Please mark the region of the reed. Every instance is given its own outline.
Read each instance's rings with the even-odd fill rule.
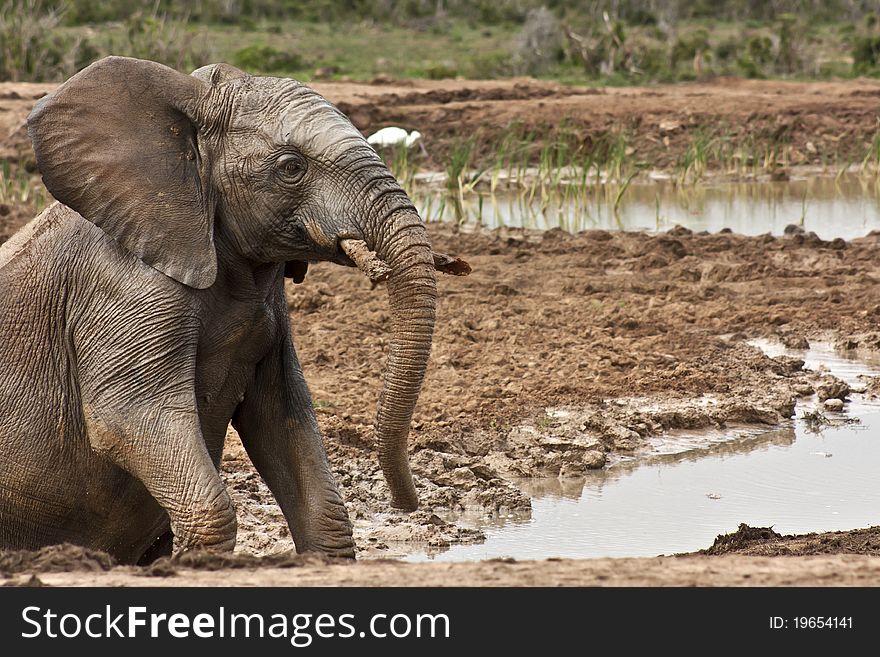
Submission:
[[[45,208],[49,197],[45,188],[36,176],[31,176],[22,163],[14,164],[5,158],[0,164],[0,204],[11,206],[26,206],[31,212],[36,213]]]

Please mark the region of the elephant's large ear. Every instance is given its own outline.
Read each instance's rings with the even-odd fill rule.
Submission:
[[[149,265],[180,282],[200,290],[211,286],[216,278],[217,259],[213,238],[214,200],[208,180],[208,164],[202,162],[198,146],[200,102],[210,89],[204,82],[154,62],[118,57],[107,57],[82,70],[37,104],[28,119],[28,128],[45,185],[54,197],[88,219]]]

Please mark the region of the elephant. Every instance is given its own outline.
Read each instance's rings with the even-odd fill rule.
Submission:
[[[280,505],[297,549],[350,558],[355,554],[351,522],[331,472],[312,402],[292,340],[284,289],[284,275],[302,281],[310,261],[356,266],[341,244],[360,242],[389,269],[386,284],[390,309],[390,348],[376,415],[376,450],[395,508],[412,511],[419,504],[407,456],[408,433],[431,350],[437,292],[433,254],[426,228],[412,202],[375,151],[346,117],[313,89],[294,80],[250,75],[228,64],[212,64],[187,75],[155,62],[114,56],[92,63],[37,103],[27,121],[41,177],[55,201],[0,248],[0,548],[33,549],[63,541],[105,551],[122,563],[144,563],[182,549],[232,550],[236,540],[236,512],[218,471],[229,423],[237,429],[248,456]]]

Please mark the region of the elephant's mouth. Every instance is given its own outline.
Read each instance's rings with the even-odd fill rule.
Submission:
[[[326,216],[306,211],[292,215],[285,223],[287,233],[285,241],[298,245],[295,249],[302,252],[295,255],[297,259],[315,262],[323,261],[351,267],[357,266],[347,255],[341,244],[347,240],[365,240],[360,227],[354,219],[337,219],[332,221]],[[332,224],[333,230],[326,228]],[[288,254],[289,260],[292,254]]]
[[[284,276],[292,280],[296,283],[302,283],[308,270],[309,263],[322,262],[329,262],[348,267],[358,267],[357,263],[346,252],[343,243],[355,242],[366,247],[363,241],[342,237],[336,240],[332,248],[323,247],[318,249],[312,248],[302,255],[288,256],[285,261]]]

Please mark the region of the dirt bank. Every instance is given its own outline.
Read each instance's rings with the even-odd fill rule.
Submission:
[[[495,148],[512,123],[521,125],[524,134],[534,133],[532,156],[537,161],[544,140],[564,123],[576,137],[575,141],[589,148],[625,130],[627,159],[655,169],[671,169],[694,155],[693,146],[700,143],[710,166],[725,146],[734,145],[762,160],[777,155],[789,164],[838,166],[861,163],[870,150],[877,130],[880,82],[873,80],[804,83],[723,78],[713,82],[616,88],[576,87],[526,78],[494,81],[446,80],[391,81],[384,84],[322,82],[312,85],[344,111],[365,134],[392,124],[422,132],[427,155],[414,154],[423,168],[444,171],[452,145],[472,136],[476,138],[475,165],[495,162]],[[0,158],[30,157],[30,149],[23,123],[35,100],[55,88],[53,84],[0,83]]]
[[[578,137],[579,142],[590,148],[625,130],[627,137],[627,154],[633,161],[655,169],[669,169],[684,161],[693,145],[702,141],[710,167],[722,143],[737,145],[757,157],[786,150],[790,164],[860,163],[868,152],[877,129],[877,101],[880,85],[874,81],[807,83],[721,79],[714,82],[643,87],[601,88],[572,87],[526,79],[512,82],[422,81],[382,89],[358,85],[322,84],[318,89],[340,105],[360,129],[367,131],[391,124],[422,131],[430,158],[443,170],[450,145],[464,136],[476,135],[478,156],[491,163],[495,147],[510,124],[518,123],[538,136],[533,155],[539,155],[543,138],[564,122]],[[718,137],[712,147],[709,140]]]

